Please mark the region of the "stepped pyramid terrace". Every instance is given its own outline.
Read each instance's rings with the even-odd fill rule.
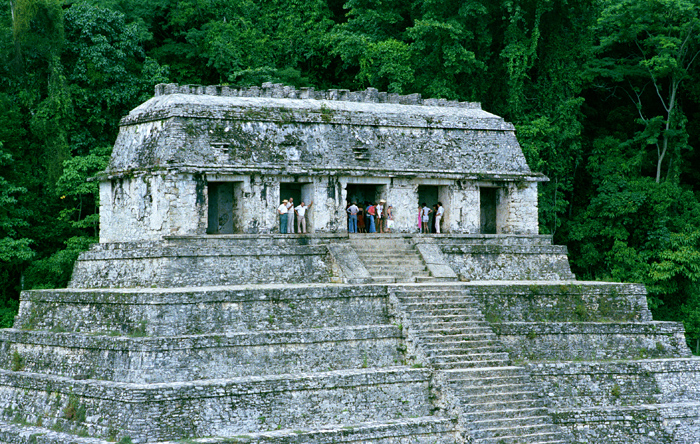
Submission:
[[[692,444],[700,442],[700,361],[690,355],[681,323],[653,321],[643,285],[578,281],[571,272],[565,247],[553,245],[551,237],[537,234],[537,184],[548,179],[529,169],[510,123],[481,109],[481,105],[367,91],[297,89],[273,83],[250,88],[157,84],[154,97],[124,116],[109,166],[100,176],[100,242],[79,256],[68,289],[23,291],[14,328],[0,330],[0,444],[206,443],[545,444]],[[384,201],[394,209],[392,233],[348,233],[348,207],[353,202]],[[306,214],[307,234],[280,234],[279,205],[290,198],[312,204]],[[418,206],[443,202],[442,234],[418,234]]]

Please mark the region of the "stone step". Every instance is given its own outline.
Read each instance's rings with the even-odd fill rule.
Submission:
[[[465,412],[469,412],[471,420],[480,420],[493,419],[503,417],[505,411],[510,411],[524,409],[536,409],[545,407],[542,400],[529,398],[523,399],[513,399],[491,400],[485,398],[481,400],[477,399],[467,402],[463,401],[463,408]]]
[[[425,346],[425,351],[428,356],[438,356],[455,355],[468,356],[473,354],[490,353],[497,353],[502,351],[498,349],[498,343],[481,346],[474,346],[469,342],[464,342],[465,346],[459,347]],[[468,343],[471,346],[467,346]]]
[[[473,430],[484,430],[502,428],[509,428],[513,430],[517,429],[523,426],[553,426],[551,416],[544,414],[540,414],[542,415],[506,417],[506,416],[500,418],[472,421],[469,424]]]
[[[423,342],[429,345],[451,343],[457,341],[485,341],[483,340],[497,341],[498,338],[496,334],[492,332],[486,332],[482,333],[476,333],[447,335],[443,334],[425,334],[420,336]]]
[[[486,329],[491,330],[490,325],[485,321],[481,320],[481,321],[466,320],[464,321],[438,322],[425,323],[419,323],[421,326],[421,331],[445,331],[460,330],[464,329],[468,330],[477,329]]]
[[[486,353],[476,353],[453,355],[435,355],[431,356],[431,362],[436,365],[464,362],[479,361],[508,361],[509,359],[508,353],[500,352],[488,352]]]
[[[479,307],[475,304],[465,303],[456,304],[450,303],[433,302],[429,300],[425,300],[421,302],[402,302],[402,305],[406,311],[412,315],[443,315],[447,314],[464,315],[469,315],[478,316],[482,319],[484,319]]]
[[[515,409],[505,409],[483,410],[465,411],[462,415],[467,423],[475,423],[481,421],[485,422],[490,421],[494,421],[495,422],[518,418],[541,417],[547,417],[549,416],[547,407],[542,406],[527,406]]]
[[[501,374],[497,376],[464,377],[465,378],[452,378],[449,382],[450,386],[455,388],[455,390],[483,387],[488,391],[491,386],[510,385],[520,385],[524,387],[532,387],[531,379],[528,374],[516,375]]]
[[[471,405],[488,404],[496,404],[505,402],[522,401],[526,401],[536,403],[541,402],[535,391],[515,391],[497,392],[499,388],[495,387],[493,392],[483,392],[473,393],[469,392],[465,393],[460,390],[454,389],[456,394],[462,399],[462,401]],[[521,389],[518,387],[508,387],[507,390],[516,389]]]
[[[400,264],[401,262],[416,261],[422,261],[416,250],[409,250],[395,251],[397,250],[388,251],[364,250],[355,248],[356,251],[361,260],[365,260],[371,262],[384,262],[391,261]]]
[[[436,309],[431,307],[426,307],[427,303],[417,303],[413,304],[408,304],[404,306],[406,312],[410,313],[412,318],[418,318],[434,316],[434,317],[453,316],[463,316],[476,319],[480,321],[484,321],[484,317],[478,307],[475,306],[471,307],[460,307],[440,308]]]
[[[438,323],[448,323],[457,322],[466,323],[468,322],[474,325],[489,325],[478,312],[472,312],[474,313],[462,314],[456,314],[436,315],[431,313],[421,314],[413,314],[410,319],[414,320],[414,324],[418,325]]]
[[[454,369],[477,368],[507,366],[512,362],[508,359],[503,360],[495,359],[490,360],[480,360],[468,361],[470,360],[451,362],[437,362],[432,364],[436,369],[445,370],[450,369]]]
[[[497,435],[496,436],[479,438],[475,440],[475,444],[552,444],[567,443],[567,441],[562,441],[560,431],[526,433],[520,434],[513,434],[513,430],[495,430],[491,432]]]
[[[416,295],[404,296],[398,295],[399,299],[404,303],[419,303],[424,302],[448,304],[467,304],[476,306],[480,305],[472,298],[457,294],[453,295],[437,294],[417,294]]]
[[[480,334],[493,334],[493,330],[485,326],[468,326],[468,325],[452,327],[451,325],[440,326],[442,325],[438,325],[428,328],[422,328],[420,331],[421,336],[425,337],[438,335],[445,336]]]
[[[525,418],[517,418],[511,422],[507,422],[503,424],[496,424],[491,427],[479,427],[482,425],[479,421],[469,424],[474,426],[471,430],[474,437],[478,439],[511,436],[519,436],[539,434],[552,435],[558,434],[559,430],[550,423],[546,423],[540,422],[528,424],[522,424],[518,421]]]
[[[398,266],[394,267],[382,265],[366,265],[365,267],[371,275],[380,275],[387,274],[391,275],[395,274],[406,275],[422,275],[427,274],[426,267],[424,266]]]
[[[431,275],[429,276],[418,276],[416,277],[416,281],[417,283],[446,282],[453,282],[458,280],[458,278],[456,277],[436,277]]]
[[[390,259],[382,257],[368,257],[360,255],[360,259],[366,267],[379,266],[385,266],[390,268],[413,267],[425,267],[425,263],[419,258],[408,256],[404,258]]]
[[[391,275],[376,275],[371,277],[375,283],[387,283],[408,282],[415,282],[421,276],[397,274]]]
[[[523,367],[515,366],[500,367],[473,369],[458,369],[446,370],[445,373],[449,381],[471,380],[487,378],[508,377],[528,377],[527,370]]]

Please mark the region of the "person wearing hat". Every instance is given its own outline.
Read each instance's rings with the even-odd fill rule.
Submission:
[[[387,200],[381,199],[376,206],[377,229],[377,232],[381,233],[385,233],[384,219],[385,221],[384,206]]]
[[[280,234],[287,234],[287,224],[288,200],[284,199],[279,206],[277,210],[279,216]]]

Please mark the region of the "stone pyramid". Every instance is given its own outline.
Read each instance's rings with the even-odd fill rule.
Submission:
[[[566,443],[700,443],[700,361],[690,355],[680,323],[652,321],[642,285],[577,281],[569,268],[566,247],[553,245],[551,237],[536,234],[536,184],[543,179],[525,166],[511,126],[471,105],[368,92],[297,90],[276,85],[233,91],[225,87],[158,85],[156,97],[124,119],[111,167],[100,177],[102,240],[80,256],[67,289],[24,291],[13,329],[0,330],[0,444],[129,443],[416,443],[543,444]],[[417,234],[414,211],[397,211],[394,233],[347,233],[348,192],[415,203],[426,195],[446,201],[446,234]],[[401,168],[400,159],[386,156],[391,137],[407,142],[433,139],[446,163],[430,174]],[[308,220],[312,233],[280,234],[273,211],[260,216],[248,208],[275,209],[284,192],[297,192],[315,203]],[[250,158],[267,159],[284,151],[290,164],[250,166]],[[339,152],[346,152],[346,164],[317,166]],[[339,143],[326,153],[323,142],[325,130]],[[273,147],[254,143],[256,133],[277,141]],[[221,134],[201,130],[218,119],[222,119]],[[375,141],[364,145],[341,142],[344,137]],[[273,117],[259,111],[266,106],[276,109]],[[467,170],[478,163],[484,171]]]

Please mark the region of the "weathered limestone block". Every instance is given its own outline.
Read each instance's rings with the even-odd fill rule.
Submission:
[[[690,351],[685,342],[684,330],[682,324],[670,322],[628,323],[600,323],[580,322],[572,323],[550,322],[542,323],[522,322],[504,322],[490,324],[513,359],[532,361],[606,360],[617,359],[633,359],[666,357],[690,357]]]
[[[76,263],[70,284],[71,288],[98,288],[171,287],[232,285],[251,283],[277,283],[293,281],[299,283],[328,282],[333,280],[331,261],[327,246],[322,244],[308,245],[308,240],[296,237],[288,237],[280,235],[277,243],[269,245],[253,245],[249,242],[226,239],[206,238],[196,247],[176,242],[100,244],[94,245],[91,250],[82,253]]]
[[[340,369],[394,367],[404,359],[400,351],[400,332],[393,324],[383,326],[313,329],[302,331],[268,331],[249,333],[234,333],[162,337],[117,337],[33,331],[0,330],[0,368],[10,371],[19,359],[25,372],[65,376],[77,379],[101,379],[115,382],[146,383],[184,382],[205,379],[214,379],[271,374],[318,372]]]
[[[412,233],[419,231],[417,223],[418,207],[418,186],[414,181],[407,179],[394,179],[386,194],[387,205],[391,205],[394,216],[394,225],[393,232]]]
[[[583,322],[590,321],[646,322],[651,321],[651,314],[647,306],[646,291],[642,285],[634,284],[616,284],[592,282],[571,282],[559,284],[547,283],[513,283],[505,285],[495,285],[490,283],[473,287],[473,293],[482,305],[482,311],[488,322]]]
[[[115,242],[151,240],[158,240],[164,235],[203,234],[206,229],[206,187],[202,175],[182,174],[143,174],[137,176],[114,178],[100,184],[100,242]]]
[[[20,309],[15,321],[16,328],[127,335],[143,332],[149,336],[163,336],[216,333],[245,332],[260,330],[280,330],[385,324],[388,318],[387,291],[383,286],[272,285],[259,287],[233,286],[222,288],[201,288],[110,290],[83,289],[65,290],[40,290],[26,291],[21,294]]]
[[[447,221],[447,225],[449,233],[478,233],[480,229],[479,209],[479,194],[478,187],[473,182],[459,181],[450,188],[451,192],[451,198],[449,203],[443,202],[446,207],[446,213],[450,213]]]
[[[6,421],[13,419],[13,412],[21,406],[20,415],[15,420],[34,422],[40,417],[46,426],[58,426],[71,431],[86,430],[90,435],[107,436],[112,428],[133,439],[146,440],[180,439],[192,436],[233,436],[293,425],[300,428],[311,428],[323,424],[339,424],[351,418],[358,422],[374,421],[381,418],[388,420],[430,415],[428,371],[421,369],[398,368],[364,369],[297,375],[254,376],[241,378],[157,384],[132,384],[90,380],[75,380],[54,376],[0,370],[0,417]],[[85,412],[84,418],[65,419],[65,412],[70,404]]]

